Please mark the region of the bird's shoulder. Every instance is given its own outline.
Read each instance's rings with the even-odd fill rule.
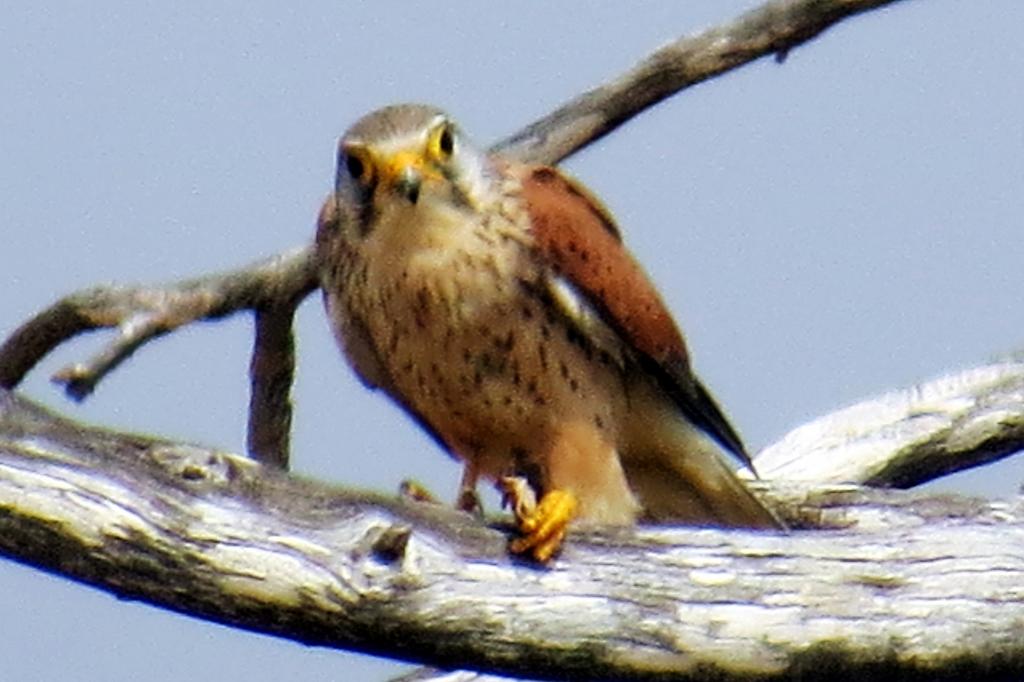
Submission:
[[[657,290],[643,269],[623,243],[620,231],[611,214],[598,198],[579,182],[551,166],[519,164],[509,167],[518,177],[535,247],[562,287],[574,290],[610,324],[631,347],[659,362],[687,365],[687,353],[684,339]]]
[[[592,336],[603,337],[605,329],[610,329],[636,363],[653,378],[689,418],[747,465],[750,461],[741,440],[711,396],[692,373],[684,337],[654,285],[623,242],[620,230],[608,209],[582,184],[554,167],[540,165],[510,164],[508,169],[519,181],[535,247],[550,274],[547,279],[551,298],[560,310],[586,334],[596,330]]]

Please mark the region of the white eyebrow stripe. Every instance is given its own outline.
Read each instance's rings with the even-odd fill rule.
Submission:
[[[404,150],[425,148],[430,133],[440,124],[449,119],[441,113],[431,119],[426,125],[418,128],[401,131],[392,129],[375,140],[363,142],[376,149],[377,152],[386,155],[391,155]]]
[[[427,142],[427,137],[429,130],[423,130],[419,131],[411,131],[399,136],[393,136],[379,141],[373,145],[377,152],[386,156],[390,156],[401,151],[412,149],[421,149],[425,147]]]

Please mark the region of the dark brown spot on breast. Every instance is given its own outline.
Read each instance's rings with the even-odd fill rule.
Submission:
[[[504,337],[496,336],[494,337],[492,342],[497,349],[506,353],[511,352],[514,348],[516,339],[513,331],[509,331]]]

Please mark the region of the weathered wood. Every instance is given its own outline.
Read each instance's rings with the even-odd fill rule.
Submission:
[[[239,455],[80,426],[7,392],[0,396],[0,550],[12,557],[134,599],[233,625],[319,645],[336,646],[429,663],[535,677],[596,676],[629,679],[744,679],[797,676],[816,680],[842,672],[844,679],[883,672],[933,680],[1024,671],[1024,638],[1020,638],[1020,614],[1024,611],[1024,507],[1020,501],[993,502],[837,485],[763,481],[758,487],[796,528],[788,534],[685,528],[577,529],[558,560],[546,570],[512,560],[505,552],[506,528],[437,506],[336,488],[266,469]],[[946,394],[942,403],[986,405],[988,393]],[[940,380],[945,385],[1001,392],[1001,383]],[[907,393],[938,409],[934,390],[927,386]],[[1016,422],[1024,413],[1024,400],[1008,415]],[[955,428],[944,431],[954,443],[966,436]],[[823,442],[834,441],[838,434],[821,430]],[[970,418],[957,422],[974,431]]]
[[[1024,438],[1024,363],[1008,361],[954,374],[902,391],[896,391],[840,410],[799,427],[757,455],[757,471],[766,478],[791,481],[854,482],[869,486],[908,488],[956,471],[991,462],[1021,449]]]

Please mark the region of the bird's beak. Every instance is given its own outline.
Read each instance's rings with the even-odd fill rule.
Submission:
[[[383,165],[382,179],[386,187],[391,187],[401,196],[413,204],[417,204],[424,175],[424,160],[422,155],[412,151],[400,151],[391,156]]]

